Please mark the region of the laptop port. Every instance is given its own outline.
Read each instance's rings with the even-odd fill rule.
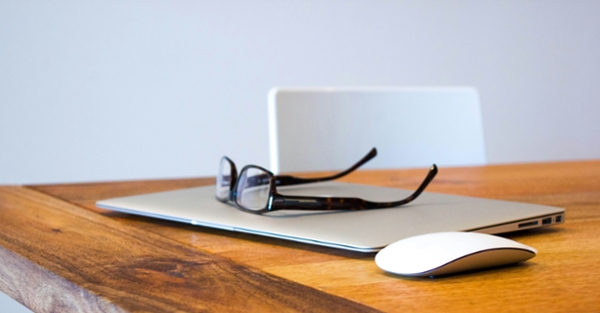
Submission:
[[[561,223],[562,221],[562,217],[563,219],[562,215],[559,215],[558,217],[557,215],[555,219],[556,223]]]
[[[528,222],[519,224],[518,227],[521,228],[530,227],[535,226],[539,224],[538,221],[531,221],[533,222]]]
[[[547,217],[549,218],[544,218],[542,221],[542,225],[548,225],[552,223],[552,217]]]

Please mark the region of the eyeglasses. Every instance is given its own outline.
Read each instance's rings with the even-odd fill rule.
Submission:
[[[246,165],[238,175],[234,162],[225,156],[221,159],[218,174],[216,180],[216,197],[219,201],[226,202],[230,201],[243,211],[259,214],[279,210],[361,210],[397,207],[408,203],[416,199],[424,190],[437,174],[437,166],[433,164],[424,180],[415,192],[405,199],[391,202],[373,202],[357,198],[331,197],[287,196],[278,193],[276,187],[319,182],[333,180],[344,176],[352,172],[377,155],[377,151],[374,147],[368,154],[355,164],[346,170],[330,176],[311,178],[303,178],[286,175],[275,175],[264,168],[254,165]]]

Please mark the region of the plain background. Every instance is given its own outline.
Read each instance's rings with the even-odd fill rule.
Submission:
[[[600,158],[600,1],[368,1],[364,0],[266,1],[54,1],[0,0],[0,184],[47,183],[204,176],[214,176],[220,156],[227,155],[240,164],[250,163],[268,166],[267,91],[273,86],[474,86],[480,91],[488,159],[490,163],[530,162]]]
[[[268,164],[267,91],[274,86],[474,86],[480,91],[488,159],[490,163],[533,162],[600,158],[600,1],[479,1],[322,0],[180,1],[57,1],[0,0],[0,184],[48,183],[204,176],[214,176],[219,158],[225,153],[240,163]]]

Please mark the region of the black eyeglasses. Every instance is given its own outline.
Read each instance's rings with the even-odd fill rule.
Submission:
[[[434,178],[438,171],[435,163],[431,167],[425,179],[413,194],[402,200],[391,202],[374,202],[356,198],[328,197],[288,196],[277,193],[276,187],[319,182],[333,180],[347,175],[377,155],[377,151],[374,147],[369,153],[354,165],[346,170],[331,176],[312,178],[303,178],[286,175],[275,175],[271,172],[261,167],[254,165],[247,165],[241,171],[239,176],[234,162],[227,157],[223,157],[220,162],[219,170],[216,180],[216,197],[219,201],[226,202],[231,201],[235,203],[238,208],[248,212],[260,214],[277,210],[357,210],[389,208],[406,204],[416,199]]]

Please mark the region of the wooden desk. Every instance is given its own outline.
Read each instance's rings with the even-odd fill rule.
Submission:
[[[195,179],[36,186],[0,186],[0,289],[36,312],[185,312],[208,311],[299,311],[307,312],[396,311],[433,311],[456,312],[474,311],[529,312],[600,311],[600,161],[507,165],[443,169],[427,190],[438,192],[543,204],[567,208],[566,223],[555,227],[506,235],[536,248],[540,253],[533,259],[519,266],[436,279],[408,279],[386,274],[376,267],[372,254],[364,254],[125,215],[97,209],[94,204],[97,199],[211,184],[213,179]],[[345,181],[411,189],[418,185],[426,170],[363,171],[351,175]]]

